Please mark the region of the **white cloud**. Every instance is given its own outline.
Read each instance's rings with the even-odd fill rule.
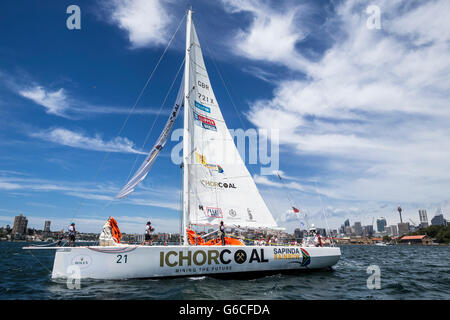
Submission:
[[[13,190],[20,189],[21,187],[20,185],[13,183],[5,182],[1,182],[0,180],[0,189],[5,190]]]
[[[302,156],[303,161],[320,162],[321,166],[314,174],[323,178],[318,181],[318,191],[331,199],[347,201],[378,201],[436,203],[448,200],[450,185],[450,77],[450,21],[441,13],[450,11],[450,2],[443,0],[409,3],[402,1],[376,1],[381,9],[381,30],[369,30],[366,26],[366,1],[355,0],[340,3],[333,14],[327,17],[325,25],[316,25],[317,29],[327,29],[334,40],[319,59],[309,60],[296,50],[290,36],[300,31],[296,41],[302,43],[304,36],[303,25],[287,13],[283,29],[277,23],[278,11],[269,7],[265,1],[254,1],[243,4],[232,1],[223,1],[237,12],[248,11],[254,16],[247,31],[240,31],[232,46],[242,49],[234,52],[247,58],[280,64],[303,73],[300,77],[280,80],[271,99],[254,101],[246,117],[259,128],[280,129],[280,142],[289,148],[291,158],[293,151]],[[285,49],[285,56],[275,48],[270,53],[270,46],[276,47],[277,42],[271,38],[277,32]],[[259,39],[259,43],[251,47],[252,39]],[[267,38],[253,35],[268,34]]]
[[[284,8],[282,12],[272,9],[266,1],[257,1],[221,0],[224,4],[225,9],[233,13],[244,12],[251,13],[253,18],[250,27],[246,30],[239,30],[235,35],[231,45],[234,51],[248,58],[258,60],[265,60],[285,64],[290,67],[296,69],[300,66],[304,66],[306,61],[303,57],[296,52],[295,47],[296,43],[304,39],[307,30],[296,28],[296,23],[302,18],[304,14],[309,8],[301,4],[288,8]]]
[[[296,182],[283,183],[281,182],[271,180],[266,176],[264,176],[254,175],[253,179],[254,179],[255,183],[268,186],[285,189],[285,188],[297,190],[302,191],[306,191],[308,188]]]
[[[55,91],[50,91],[40,86],[36,86],[29,88],[20,90],[19,93],[22,96],[29,99],[42,106],[46,108],[46,112],[50,114],[54,114],[60,116],[64,116],[65,112],[68,107],[67,98],[64,89],[60,89]]]
[[[44,107],[47,113],[67,118],[75,119],[91,115],[100,114],[112,115],[117,114],[129,114],[131,107],[126,107],[93,105],[80,100],[67,93],[67,90],[63,88],[53,91],[52,90],[39,85],[33,85],[26,87],[20,87],[17,83],[9,86],[20,95],[25,98],[29,99],[35,103]],[[167,114],[170,110],[163,110],[160,113],[159,109],[146,107],[142,107],[133,109],[133,114],[145,114],[152,115]],[[10,82],[15,81],[11,79]]]
[[[123,200],[118,200],[113,197],[119,192],[121,185],[108,183],[95,184],[86,182],[60,181],[41,179],[11,175],[0,175],[0,189],[7,193],[13,193],[18,190],[36,192],[54,192],[78,198],[90,200],[106,202],[112,205],[116,205],[120,204],[162,208],[180,211],[179,194],[179,189],[168,187],[148,188],[144,183],[140,185],[136,191],[127,198]]]
[[[130,198],[128,201],[133,204],[138,205],[155,207],[172,209],[173,210],[180,211],[180,203],[175,202],[177,201],[170,202],[156,201],[148,199]]]
[[[159,45],[163,44],[167,42],[167,33],[169,25],[173,24],[171,17],[161,0],[114,0],[104,4],[108,6],[107,10],[110,15],[110,22],[117,24],[119,28],[127,32],[130,43],[135,48]]]
[[[89,137],[81,133],[62,128],[56,128],[45,131],[29,133],[31,136],[62,145],[77,148],[88,150],[110,152],[130,153],[141,154],[147,154],[134,148],[134,143],[125,137],[117,137],[109,141],[104,141],[98,134],[94,137]]]

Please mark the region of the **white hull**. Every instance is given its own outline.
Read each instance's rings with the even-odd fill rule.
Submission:
[[[288,246],[168,246],[129,246],[120,247],[102,247],[98,246],[86,247],[60,248],[56,251],[52,275],[52,279],[71,277],[101,279],[156,278],[165,277],[196,276],[219,274],[238,274],[256,272],[291,271],[297,270],[320,269],[331,267],[337,263],[341,254],[339,247],[307,247],[303,248]]]

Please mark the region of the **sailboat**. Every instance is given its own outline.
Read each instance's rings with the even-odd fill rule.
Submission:
[[[164,146],[180,110],[184,112],[183,161],[183,242],[179,245],[143,245],[121,244],[116,231],[112,241],[107,241],[108,235],[102,232],[101,241],[105,245],[53,248],[29,247],[25,249],[54,249],[55,253],[52,275],[52,279],[72,277],[75,269],[78,278],[111,279],[150,278],[215,275],[239,275],[251,273],[267,273],[328,268],[336,264],[342,255],[339,247],[315,247],[279,245],[275,246],[246,245],[241,240],[228,238],[224,246],[220,243],[203,241],[192,229],[196,226],[218,226],[222,220],[226,226],[250,230],[279,231],[280,229],[260,194],[253,179],[240,156],[225,122],[211,84],[204,61],[201,47],[192,18],[192,10],[188,10],[187,17],[185,63],[183,79],[171,114],[163,131],[141,166],[116,197],[123,198],[129,195],[139,183],[145,178],[158,155]]]

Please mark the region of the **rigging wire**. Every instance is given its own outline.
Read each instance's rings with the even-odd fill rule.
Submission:
[[[279,179],[282,183],[284,188],[285,188],[287,192],[286,194],[290,202],[292,207],[294,208],[294,207],[298,209],[299,211],[297,204],[294,200],[292,200],[290,196],[290,192],[288,188],[281,177],[278,170],[277,175]],[[304,218],[304,219],[309,229],[310,225],[308,219],[306,217],[306,212]]]
[[[144,85],[139,94],[133,105],[130,109],[126,118],[117,134],[117,137],[120,137],[124,129],[142,96],[144,92],[149,84],[161,62],[177,33],[186,15],[186,12],[181,19],[176,29],[163,52]],[[104,157],[94,177],[93,182],[97,180],[99,174],[104,164],[112,151],[108,151]],[[72,216],[72,222],[76,215],[86,199],[82,199],[79,203]]]
[[[182,245],[182,235],[184,234],[183,231],[183,193],[183,187],[184,169],[185,169],[184,166],[183,161],[180,166],[181,171],[180,169],[181,175],[180,174],[181,182],[181,186],[182,186],[180,194],[180,206],[181,210],[180,221],[180,245]]]
[[[327,219],[324,208],[321,196],[317,189],[317,184],[316,180],[314,180],[315,184],[315,189],[317,193],[318,194],[322,209],[322,213],[324,217],[329,234],[330,233],[331,243],[334,247],[334,243],[333,238],[331,234],[331,229],[329,227]]]

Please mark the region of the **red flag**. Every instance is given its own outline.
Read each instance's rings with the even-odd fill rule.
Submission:
[[[294,212],[295,213],[299,213],[300,211],[300,210],[294,207],[292,207]]]

